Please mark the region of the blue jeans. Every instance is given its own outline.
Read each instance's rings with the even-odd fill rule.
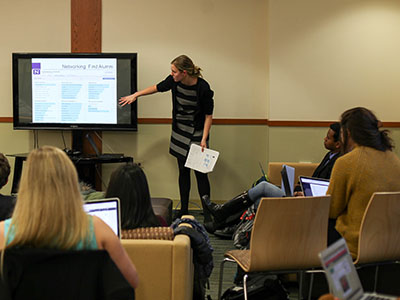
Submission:
[[[248,193],[249,198],[255,203],[255,209],[257,209],[261,198],[266,197],[284,197],[285,195],[281,188],[280,188],[275,185],[265,181],[258,183],[255,187],[254,187],[249,190]]]

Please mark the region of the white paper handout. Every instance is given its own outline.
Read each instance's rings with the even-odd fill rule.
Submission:
[[[185,165],[187,167],[203,173],[207,173],[212,172],[219,155],[219,152],[206,148],[205,147],[203,153],[200,145],[195,144],[191,144],[188,156]]]

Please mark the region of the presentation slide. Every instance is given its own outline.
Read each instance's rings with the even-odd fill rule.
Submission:
[[[113,58],[96,59],[74,58],[76,59],[50,58],[39,58],[41,59],[32,58],[32,97],[33,101],[32,106],[33,110],[32,112],[33,122],[42,123],[102,123],[117,124],[117,59]]]

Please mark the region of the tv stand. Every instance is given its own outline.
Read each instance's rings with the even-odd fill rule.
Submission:
[[[89,143],[89,139],[86,137],[91,136],[93,131],[81,130],[72,130],[72,150],[68,154],[72,160],[84,157],[93,156],[97,156],[101,153],[102,145],[102,140],[95,136],[94,135],[95,140],[91,139],[91,143]],[[91,185],[97,190],[102,190],[102,169],[97,168],[96,164],[84,164],[77,167],[79,178],[87,183]],[[95,145],[95,147],[92,146]]]
[[[101,185],[100,187],[96,186],[96,181],[95,179],[97,174],[96,170],[97,166],[102,164],[109,163],[133,163],[133,157],[125,156],[122,153],[121,155],[99,156],[85,155],[73,156],[69,156],[71,160],[77,168],[78,174],[80,180],[93,186],[97,190],[101,190]],[[29,153],[22,153],[20,154],[11,154],[6,156],[15,158],[13,179],[11,193],[17,193],[20,179],[22,171],[23,163],[26,159]]]

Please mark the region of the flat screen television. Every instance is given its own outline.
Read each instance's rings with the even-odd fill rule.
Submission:
[[[13,89],[13,121],[14,129],[46,129],[69,130],[137,130],[137,102],[121,107],[118,103],[118,98],[137,92],[137,53],[12,53]]]

